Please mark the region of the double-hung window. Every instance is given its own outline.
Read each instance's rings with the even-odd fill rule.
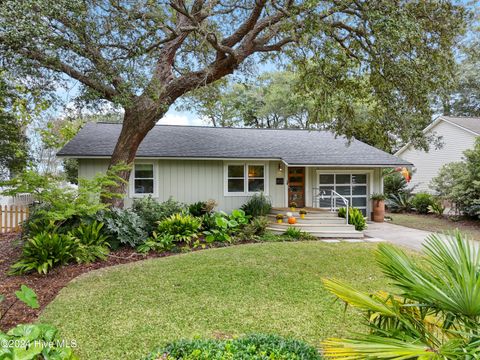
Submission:
[[[226,164],[226,183],[225,190],[226,194],[235,195],[246,195],[261,192],[266,192],[266,174],[265,165],[262,164],[235,163],[237,164]]]
[[[154,164],[134,164],[134,194],[138,195],[149,194],[154,194],[154,186],[155,188],[154,179]]]

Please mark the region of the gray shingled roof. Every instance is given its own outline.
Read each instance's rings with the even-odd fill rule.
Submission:
[[[180,126],[157,125],[151,130],[138,149],[137,158],[204,158],[281,159],[290,165],[355,165],[390,166],[411,165],[410,163],[359,141],[353,139],[350,143],[343,137],[335,137],[332,133],[323,131],[223,128]],[[68,157],[111,157],[122,125],[105,123],[89,123],[56,155]]]
[[[474,132],[478,135],[480,135],[480,118],[476,117],[459,117],[445,116],[440,117],[444,119],[446,119],[445,120],[455,124],[469,130]]]

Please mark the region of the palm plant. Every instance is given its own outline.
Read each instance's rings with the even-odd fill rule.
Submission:
[[[324,342],[324,355],[329,358],[342,359],[419,359],[423,360],[450,359],[480,359],[480,249],[462,236],[459,232],[449,234],[429,236],[424,246],[424,256],[420,259],[411,256],[399,249],[387,244],[380,244],[376,254],[377,261],[384,273],[398,290],[394,293],[383,292],[375,294],[363,293],[335,280],[323,280],[326,288],[348,304],[365,311],[366,319],[370,330],[369,334],[359,335],[351,339],[329,339]]]

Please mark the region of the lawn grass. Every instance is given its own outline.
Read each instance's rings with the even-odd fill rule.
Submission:
[[[324,276],[345,280],[363,290],[377,290],[386,288],[386,281],[375,264],[373,254],[375,245],[365,243],[347,243],[327,244],[319,242],[295,242],[291,243],[270,243],[243,245],[191,253],[160,259],[153,259],[94,271],[73,280],[45,310],[40,319],[58,326],[63,339],[78,341],[76,352],[82,359],[138,359],[150,352],[154,347],[179,338],[232,336],[255,332],[280,334],[304,340],[317,347],[325,337],[347,335],[349,331],[364,331],[359,314],[351,308],[344,314],[344,305],[333,298],[323,287],[321,281]]]
[[[444,217],[440,218],[433,215],[422,215],[413,213],[403,214],[390,213],[386,214],[392,218],[391,222],[395,224],[426,231],[437,232],[447,232],[457,229],[468,236],[470,238],[474,240],[480,241],[480,222],[472,220],[462,220],[454,221]]]

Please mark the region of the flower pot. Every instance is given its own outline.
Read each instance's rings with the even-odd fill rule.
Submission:
[[[382,222],[384,221],[385,211],[385,204],[384,200],[373,200],[373,213],[372,220],[375,222]]]
[[[305,214],[300,214],[300,218],[302,219],[305,219]]]
[[[277,223],[281,224],[282,222],[283,224],[283,220],[281,219],[277,219]]]
[[[296,209],[295,207],[290,207],[290,209],[293,213]]]

